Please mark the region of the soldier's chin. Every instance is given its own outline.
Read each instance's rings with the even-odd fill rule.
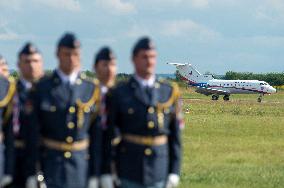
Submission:
[[[154,69],[150,68],[152,69],[147,69],[146,72],[147,75],[151,75],[155,74]]]
[[[66,69],[65,73],[68,74],[72,74],[72,73],[77,71],[77,69],[73,67],[68,67],[68,69]]]

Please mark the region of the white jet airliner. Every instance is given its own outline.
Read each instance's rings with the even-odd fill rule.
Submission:
[[[212,100],[218,100],[220,95],[224,95],[223,99],[228,102],[230,94],[253,94],[258,93],[260,94],[257,100],[260,103],[264,94],[269,94],[276,93],[276,89],[271,86],[265,81],[253,80],[228,80],[214,79],[212,75],[203,75],[189,64],[171,63],[167,64],[175,65],[179,74],[183,80],[187,81],[189,85],[197,87],[196,92],[203,94],[207,96],[212,95]]]

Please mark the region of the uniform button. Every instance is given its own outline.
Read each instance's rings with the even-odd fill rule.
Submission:
[[[85,73],[81,73],[80,77],[83,79],[86,79],[87,77]]]
[[[69,122],[67,125],[67,126],[69,129],[73,129],[75,126],[75,125],[73,122]]]
[[[128,110],[128,114],[133,114],[134,113],[134,109],[133,108],[129,108]]]
[[[153,107],[149,107],[148,109],[148,113],[153,114],[154,112],[154,108]]]
[[[50,109],[51,112],[55,112],[56,110],[56,106],[51,106]]]
[[[81,79],[77,79],[76,82],[77,85],[81,85],[82,84],[82,80]]]
[[[64,157],[67,158],[71,158],[72,155],[71,152],[67,151],[68,152],[64,152]]]
[[[67,136],[69,137],[66,137],[66,142],[68,143],[72,143],[73,142],[73,138],[71,136]]]
[[[155,127],[153,126],[155,126],[153,121],[149,121],[148,124],[148,128],[151,129]]]
[[[147,148],[147,150],[146,148],[144,152],[146,156],[150,156],[152,154],[152,150],[149,148]]]
[[[44,176],[40,174],[40,176],[39,174],[37,178],[39,182],[42,182],[44,180]]]
[[[154,86],[156,88],[160,88],[160,84],[159,83],[155,83]]]
[[[75,113],[76,110],[74,106],[71,106],[69,109],[69,113]]]

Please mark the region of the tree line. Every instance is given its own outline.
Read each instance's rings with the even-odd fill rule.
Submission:
[[[284,72],[280,73],[269,73],[257,74],[249,72],[243,72],[245,73],[239,72],[228,71],[224,77],[224,79],[229,80],[258,80],[265,81],[271,85],[274,86],[280,86],[284,85]]]

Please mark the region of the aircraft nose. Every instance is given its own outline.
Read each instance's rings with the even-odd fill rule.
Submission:
[[[275,88],[271,87],[270,88],[270,92],[272,93],[276,93],[277,91]]]

